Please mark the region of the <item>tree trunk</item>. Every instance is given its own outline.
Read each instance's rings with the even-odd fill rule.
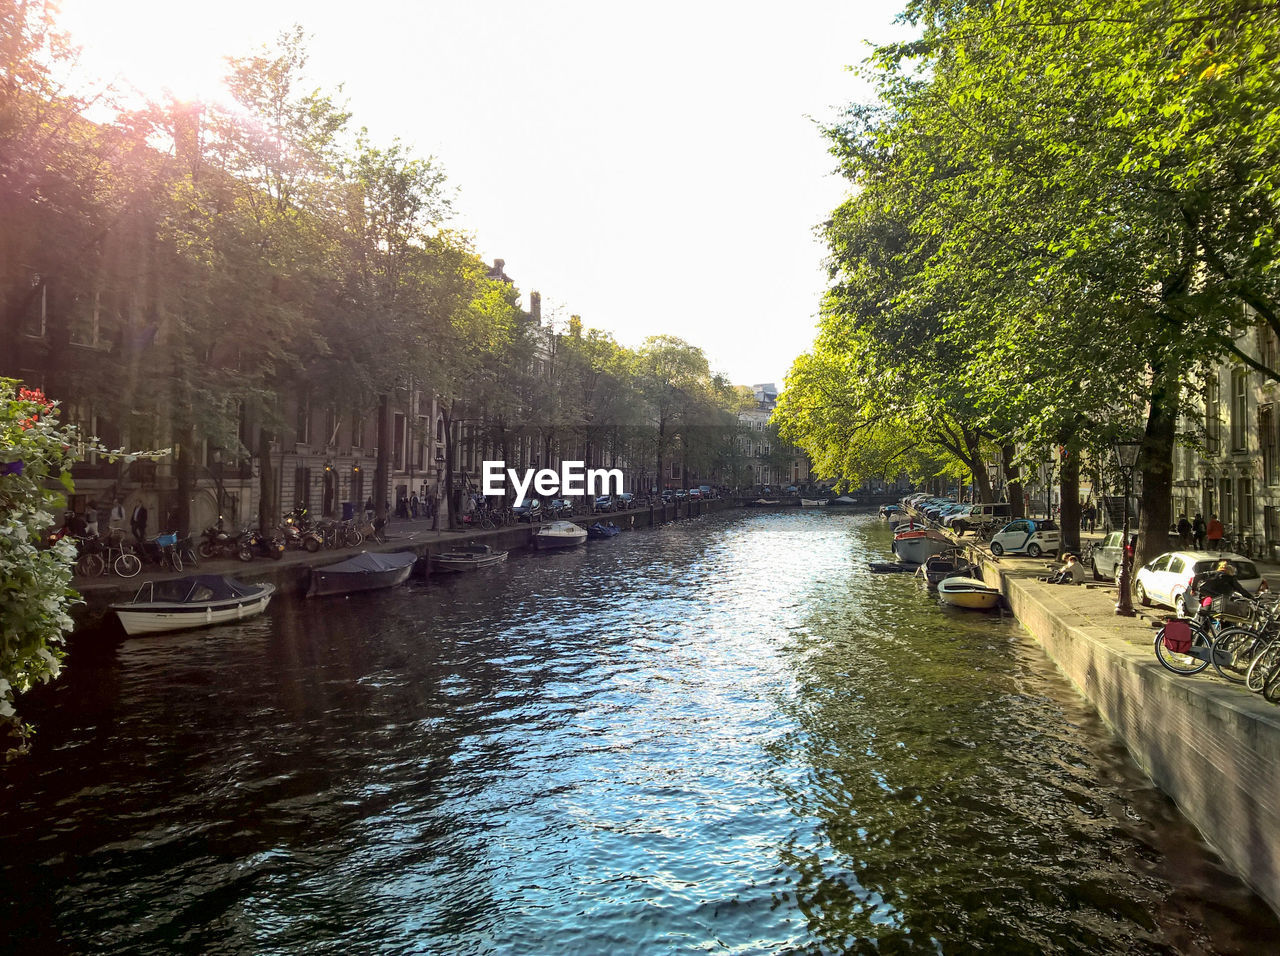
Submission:
[[[176,530],[186,534],[190,532],[191,511],[190,507],[195,485],[194,480],[195,463],[192,457],[192,450],[195,440],[195,428],[187,428],[183,434],[177,462],[177,491]]]
[[[259,488],[259,530],[266,535],[279,522],[275,506],[276,492],[271,457],[271,434],[264,428],[260,426],[258,432]]]
[[[1146,561],[1170,549],[1169,532],[1172,510],[1172,471],[1179,387],[1177,376],[1169,373],[1161,366],[1156,366],[1153,372],[1149,409],[1140,461],[1142,483],[1140,505],[1141,511],[1138,529],[1139,536],[1134,562],[1135,568],[1142,566]]]
[[[1016,449],[1014,445],[1010,443],[1002,445],[1001,452],[1003,473],[1005,478],[1011,518],[1025,518],[1024,495],[1019,469],[1015,462]]]
[[[1078,451],[1068,449],[1064,453],[1061,465],[1060,482],[1061,507],[1060,516],[1061,553],[1070,552],[1080,554],[1080,532],[1081,526],[1079,492],[1080,470],[1080,459]]]
[[[379,396],[377,430],[377,455],[375,465],[375,478],[374,505],[375,515],[385,521],[388,516],[388,494],[390,471],[389,396],[385,393]]]
[[[453,409],[453,401],[441,404],[441,413],[443,425],[445,453],[445,485],[443,498],[437,507],[444,507],[447,511],[447,530],[457,530],[456,510],[454,498],[453,479],[454,455],[455,451],[452,427]]]

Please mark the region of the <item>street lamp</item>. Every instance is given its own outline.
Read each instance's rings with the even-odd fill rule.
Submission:
[[[1142,440],[1123,440],[1115,442],[1114,449],[1118,467],[1123,481],[1123,500],[1122,561],[1121,570],[1118,580],[1119,594],[1114,613],[1124,616],[1134,616],[1135,612],[1131,600],[1131,580],[1133,555],[1130,545],[1130,518],[1129,503],[1131,492],[1132,477],[1143,445]]]

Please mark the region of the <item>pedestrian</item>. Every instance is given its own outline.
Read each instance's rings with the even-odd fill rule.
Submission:
[[[1203,550],[1205,546],[1206,531],[1207,529],[1206,523],[1201,513],[1197,512],[1192,522],[1193,546],[1196,550]]]
[[[115,532],[123,529],[125,520],[125,514],[120,498],[116,498],[111,506],[108,519],[110,532]]]
[[[148,516],[148,511],[144,503],[140,501],[135,507],[132,512],[131,519],[131,529],[134,536],[138,541],[142,541],[146,539],[147,534]]]
[[[1176,528],[1180,541],[1181,546],[1184,548],[1190,547],[1192,542],[1193,528],[1185,513],[1180,513]]]
[[[419,517],[420,505],[419,499],[416,492],[410,496],[409,504],[410,512],[413,519],[417,519]]]
[[[364,506],[367,520],[372,522],[374,513],[374,503],[371,495],[367,500]]]
[[[1091,533],[1095,531],[1098,511],[1096,502],[1090,501],[1087,507],[1087,511],[1088,531]]]
[[[95,537],[99,535],[98,519],[98,510],[95,502],[91,500],[86,507],[85,515],[86,535],[91,537]]]
[[[1224,536],[1224,527],[1216,513],[1211,513],[1206,530],[1206,546],[1208,550],[1221,551],[1222,547],[1222,540]]]

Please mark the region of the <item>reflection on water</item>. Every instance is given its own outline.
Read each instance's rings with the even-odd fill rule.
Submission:
[[[269,616],[242,626],[99,646],[79,638],[68,678],[38,701],[39,751],[0,780],[4,947],[100,951],[566,953],[953,951],[980,947],[999,952],[1247,952],[1279,928],[1264,906],[1221,868],[1011,619],[945,611],[903,576],[869,575],[865,560],[882,557],[888,533],[873,517],[803,512],[715,517],[630,534],[565,553],[528,554],[488,572],[412,583],[394,592],[273,605]]]

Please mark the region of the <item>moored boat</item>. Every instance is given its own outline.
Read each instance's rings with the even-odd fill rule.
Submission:
[[[999,604],[1002,595],[998,589],[987,586],[984,581],[969,577],[955,576],[942,580],[938,585],[938,593],[941,600],[951,606],[969,609],[988,610],[996,608]]]
[[[843,495],[829,501],[829,506],[853,506],[859,503],[857,499],[844,495]]]
[[[110,605],[128,635],[156,633],[197,628],[246,619],[262,613],[276,590],[270,583],[244,583],[223,576],[203,574],[168,580],[148,581],[140,587],[133,600]]]
[[[825,507],[828,503],[827,499],[815,499],[801,498],[800,503],[801,507],[806,508]]]
[[[431,557],[431,564],[436,570],[454,572],[477,570],[507,561],[508,551],[494,551],[489,545],[473,544],[456,547]]]
[[[955,547],[955,543],[944,534],[933,529],[920,529],[907,531],[896,535],[893,542],[893,551],[900,561],[918,564],[922,564],[933,555],[940,554]]]
[[[775,506],[779,504],[779,500],[773,499],[760,498],[753,501],[745,503],[747,507],[762,507]]]
[[[621,529],[611,521],[607,523],[597,522],[588,527],[587,532],[588,538],[593,539],[604,539],[611,538],[619,534]]]
[[[365,552],[343,561],[320,568],[312,569],[308,597],[347,593],[391,587],[401,584],[408,578],[417,559],[416,553],[408,552],[382,553]]]
[[[586,529],[570,521],[554,521],[541,527],[533,537],[534,546],[539,549],[546,549],[568,547],[580,544],[586,541],[588,534]]]
[[[955,551],[940,553],[929,558],[919,567],[918,572],[924,579],[928,588],[933,589],[943,580],[949,577],[961,575],[971,575],[975,569],[972,563]]]

